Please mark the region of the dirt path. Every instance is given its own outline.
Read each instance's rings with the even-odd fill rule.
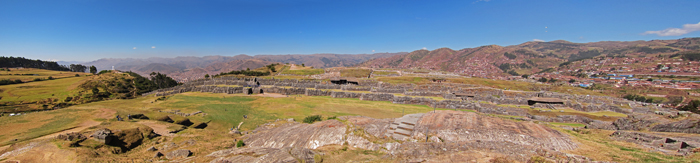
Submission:
[[[272,97],[276,98],[283,97],[287,97],[287,95],[284,95],[276,93],[266,93],[264,94],[258,94],[255,96],[268,97]]]
[[[171,137],[175,135],[169,132],[166,125],[160,124],[156,123],[158,122],[150,121],[140,121],[136,123],[145,125],[153,129],[155,133],[160,135],[162,136],[166,136]]]

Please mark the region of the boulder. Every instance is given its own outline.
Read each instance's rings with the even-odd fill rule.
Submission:
[[[186,126],[190,126],[194,124],[187,118],[178,118],[176,119],[175,119],[173,123],[182,125]]]
[[[155,120],[167,122],[171,123],[174,122],[170,117],[166,115],[167,116],[160,117]]]
[[[125,150],[124,151],[132,149],[140,145],[142,142],[144,138],[144,133],[142,133],[142,129],[138,128],[134,128],[130,129],[127,129],[119,131],[116,131],[113,135],[114,138],[110,141],[109,145],[111,145],[121,147]],[[152,128],[150,131],[152,132]]]
[[[154,147],[152,146],[145,151],[156,151],[158,150]]]
[[[166,158],[171,160],[173,159],[184,158],[188,157],[192,154],[190,150],[184,149],[178,149],[180,150],[175,150],[170,152],[166,154]]]
[[[56,139],[59,139],[69,141],[81,141],[87,139],[87,137],[79,133],[73,132],[70,133],[57,135]]]
[[[111,142],[112,138],[112,134],[113,134],[111,130],[105,128],[103,129],[99,129],[94,132],[91,136],[92,137],[97,140],[97,141],[101,143],[108,144]]]
[[[130,116],[132,117],[130,118],[137,119],[149,119],[149,117],[148,117],[143,114],[135,114]]]
[[[200,129],[206,128],[208,125],[208,124],[204,122],[200,122],[202,123],[199,123],[192,125],[193,128]]]

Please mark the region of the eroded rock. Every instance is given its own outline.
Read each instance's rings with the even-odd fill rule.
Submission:
[[[169,152],[165,155],[167,159],[173,160],[174,159],[184,158],[188,157],[193,153],[189,150],[185,149],[180,149],[176,150]]]

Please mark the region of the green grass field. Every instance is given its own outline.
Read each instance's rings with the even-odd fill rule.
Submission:
[[[400,75],[395,71],[374,71],[373,74],[376,75]]]
[[[226,127],[230,127],[244,121],[242,128],[248,130],[253,129],[258,125],[273,121],[276,119],[282,119],[293,118],[298,121],[310,115],[322,115],[323,117],[353,115],[359,115],[377,118],[394,118],[402,116],[402,111],[406,114],[418,113],[432,111],[433,109],[425,105],[399,105],[384,101],[362,101],[358,99],[342,98],[334,98],[323,96],[295,96],[280,98],[234,95],[236,96],[222,96],[214,94],[200,93],[187,93],[173,96],[159,106],[170,109],[178,109],[182,112],[186,112],[203,111],[209,115],[201,117],[192,117],[191,119],[198,121],[211,121],[222,125]],[[249,119],[244,119],[242,115],[247,115]]]
[[[28,82],[33,80],[36,78],[43,79],[47,79],[48,77],[59,78],[73,77],[77,74],[81,76],[89,75],[89,73],[70,72],[66,71],[57,71],[40,69],[30,68],[24,68],[20,69],[14,68],[10,68],[10,71],[0,71],[0,80],[8,79],[12,80],[19,79],[24,82]],[[28,75],[33,74],[35,75]]]
[[[41,81],[18,84],[6,85],[0,86],[0,95],[3,99],[0,99],[0,103],[7,102],[26,102],[44,100],[48,98],[63,100],[64,99],[76,91],[77,86],[82,83],[82,81],[87,78],[82,76],[80,77],[70,77],[52,80]]]
[[[0,128],[2,128],[2,132],[0,132],[0,147],[11,143],[32,139],[71,128],[84,120],[83,118],[89,117],[90,110],[77,109],[73,108],[71,109],[62,109],[50,111],[35,112],[19,116],[6,116],[0,117]],[[13,140],[17,138],[17,141]]]
[[[350,77],[361,78],[365,78],[369,76],[372,71],[371,69],[352,68],[346,68],[348,69],[344,69],[340,70],[340,73],[341,77]]]
[[[308,69],[304,70],[287,70],[282,72],[282,74],[299,75],[312,75],[323,74],[324,72],[324,70],[322,69]]]

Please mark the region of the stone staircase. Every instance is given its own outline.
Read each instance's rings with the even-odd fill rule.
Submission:
[[[415,126],[417,122],[423,115],[423,113],[420,113],[416,114],[411,114],[403,116],[404,117],[397,118],[390,124],[389,128],[385,134],[385,136],[400,140],[410,137],[413,133]]]

